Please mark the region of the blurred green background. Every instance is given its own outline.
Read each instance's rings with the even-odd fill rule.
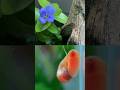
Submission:
[[[57,69],[60,62],[65,56],[66,55],[64,49],[65,49],[67,53],[72,49],[76,49],[79,53],[80,49],[80,46],[66,45],[65,46],[61,45],[55,45],[57,46],[52,45],[52,46],[47,45],[44,45],[40,46],[35,46],[35,90],[82,90],[84,89],[80,89],[80,82],[79,77],[80,79],[80,74],[79,74],[69,82],[65,84],[60,83],[57,79],[56,74]]]

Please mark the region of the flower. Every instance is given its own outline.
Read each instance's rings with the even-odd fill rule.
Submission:
[[[45,24],[47,22],[54,22],[54,18],[55,10],[53,6],[51,5],[46,6],[45,8],[41,8],[39,11],[40,15],[39,20],[42,24]]]

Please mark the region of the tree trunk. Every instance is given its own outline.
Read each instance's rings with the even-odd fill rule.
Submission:
[[[64,27],[71,24],[73,25],[72,30],[72,32],[67,42],[67,44],[79,44],[77,45],[83,44],[84,46],[85,42],[85,0],[73,0],[69,15],[68,21],[65,25]]]
[[[87,3],[86,8],[87,6],[86,10],[87,8],[86,12],[87,10],[86,17],[86,43],[89,44],[104,44],[108,45],[113,44],[120,44],[120,22],[119,24],[120,20],[120,7],[119,9],[120,4],[120,0],[91,0]]]

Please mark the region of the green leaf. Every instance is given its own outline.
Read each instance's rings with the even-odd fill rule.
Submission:
[[[56,35],[56,37],[60,40],[62,40],[62,36],[60,35]]]
[[[41,32],[47,29],[48,29],[51,24],[52,23],[41,24],[38,20],[37,23],[35,26],[35,31],[37,32]]]
[[[41,32],[42,31],[41,27],[42,29],[42,25],[38,20],[37,23],[35,26],[35,32]]]
[[[35,21],[37,21],[40,15],[39,13],[39,9],[37,8],[35,8]]]
[[[47,22],[47,23],[43,25],[42,30],[44,30],[48,29],[51,25],[51,23]]]
[[[59,15],[62,11],[58,4],[56,3],[54,3],[52,4],[55,9],[56,9],[55,16]]]
[[[59,32],[59,31],[56,25],[54,24],[52,24],[48,29],[51,33],[56,34],[60,33]]]
[[[68,18],[65,14],[61,13],[60,15],[56,16],[55,15],[55,20],[56,20],[61,23],[65,24],[67,22]]]
[[[45,7],[49,4],[51,4],[46,0],[38,0],[38,4],[39,3],[41,7]]]
[[[40,33],[36,33],[37,39],[41,42],[45,43],[46,44],[51,44],[55,41],[52,40],[55,36],[51,34],[51,33],[47,31],[44,31]]]
[[[48,28],[49,32],[50,32],[54,34],[56,34],[54,35],[58,38],[57,39],[61,40],[62,38],[60,34],[60,31],[58,27],[54,24],[53,24]]]

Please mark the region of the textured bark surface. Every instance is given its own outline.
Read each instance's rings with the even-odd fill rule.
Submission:
[[[65,26],[68,25],[72,23],[74,24],[74,28],[73,26],[71,35],[68,40],[67,44],[79,44],[77,45],[83,44],[84,46],[85,42],[85,15],[84,17],[85,13],[85,1],[83,0],[73,0],[69,15],[69,17],[68,21],[65,25]]]
[[[119,24],[120,16],[120,0],[89,0],[89,3],[87,0],[86,5],[86,43],[89,44],[102,44],[109,45],[116,44],[120,44],[120,22]]]

